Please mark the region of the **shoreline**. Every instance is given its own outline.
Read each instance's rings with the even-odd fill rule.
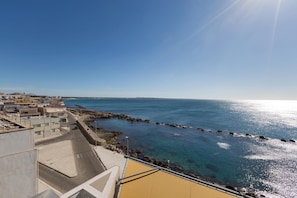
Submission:
[[[105,140],[107,144],[102,147],[111,151],[116,152],[120,154],[125,155],[127,148],[126,144],[119,142],[119,138],[122,132],[118,131],[110,131],[100,127],[92,126],[96,119],[117,119],[124,120],[132,122],[141,122],[150,123],[150,120],[144,120],[139,118],[135,118],[122,114],[116,114],[108,112],[104,112],[93,110],[88,110],[81,106],[78,106],[78,109],[72,108],[67,108],[70,112],[76,115],[90,128],[101,138]],[[256,197],[256,190],[245,187],[235,187],[231,185],[225,184],[219,184],[214,181],[206,179],[200,176],[195,174],[193,171],[184,169],[181,165],[173,163],[169,163],[166,161],[158,160],[147,156],[143,154],[141,148],[136,148],[132,149],[129,149],[129,155],[134,158],[139,159],[144,161],[161,167],[166,168],[179,173],[187,175],[191,177],[199,179],[216,185],[223,186],[231,190],[239,192],[252,197]],[[168,124],[156,122],[155,125],[163,125],[171,127],[189,128],[191,127],[174,124]],[[197,128],[197,130],[204,131],[202,128]],[[217,133],[221,133],[222,131],[218,129]]]

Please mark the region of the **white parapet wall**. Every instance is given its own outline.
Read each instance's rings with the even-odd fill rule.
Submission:
[[[120,170],[118,166],[116,166],[96,176],[84,183],[80,185],[61,196],[61,198],[74,198],[84,196],[91,195],[97,198],[113,198],[115,194],[116,186],[117,181],[119,180]]]

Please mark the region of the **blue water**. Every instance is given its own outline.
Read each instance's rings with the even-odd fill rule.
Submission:
[[[121,138],[123,140],[125,136],[129,136],[129,142],[130,148],[141,148],[144,154],[155,159],[172,162],[205,179],[226,185],[253,187],[261,194],[271,197],[292,197],[297,196],[296,186],[297,182],[297,143],[280,141],[281,138],[288,140],[297,140],[297,101],[238,101],[204,100],[158,99],[120,99],[104,98],[98,99],[65,100],[65,104],[70,107],[78,104],[90,109],[124,114],[134,117],[151,120],[151,123],[133,123],[116,119],[104,120],[99,120],[100,127],[124,132]],[[154,122],[181,124],[192,127],[185,129],[158,125]],[[256,137],[260,135],[267,137],[268,141],[262,141]],[[197,127],[205,129],[205,131],[197,130]],[[222,134],[216,131],[223,130]],[[246,136],[247,132],[252,136]],[[234,135],[228,133],[233,131]]]

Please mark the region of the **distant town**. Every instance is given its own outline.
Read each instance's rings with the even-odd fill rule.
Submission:
[[[18,93],[14,93],[8,94],[0,93],[0,108],[1,114],[5,117],[18,122],[28,127],[32,127],[34,130],[35,139],[48,137],[56,134],[62,130],[69,130],[64,123],[67,123],[67,114],[66,109],[61,97],[57,96],[56,97],[44,96],[40,96],[32,94]],[[8,126],[4,125],[0,127],[4,130]]]

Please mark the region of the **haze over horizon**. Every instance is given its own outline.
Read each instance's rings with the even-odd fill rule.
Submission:
[[[62,1],[12,0],[0,2],[0,63],[1,69],[0,92],[23,92],[44,95],[54,95],[74,97],[142,97],[165,98],[216,99],[282,99],[297,100],[296,84],[297,80],[297,41],[296,37],[297,33],[297,1],[289,0],[184,0],[138,1],[134,0],[122,1],[86,1],[68,0]]]

